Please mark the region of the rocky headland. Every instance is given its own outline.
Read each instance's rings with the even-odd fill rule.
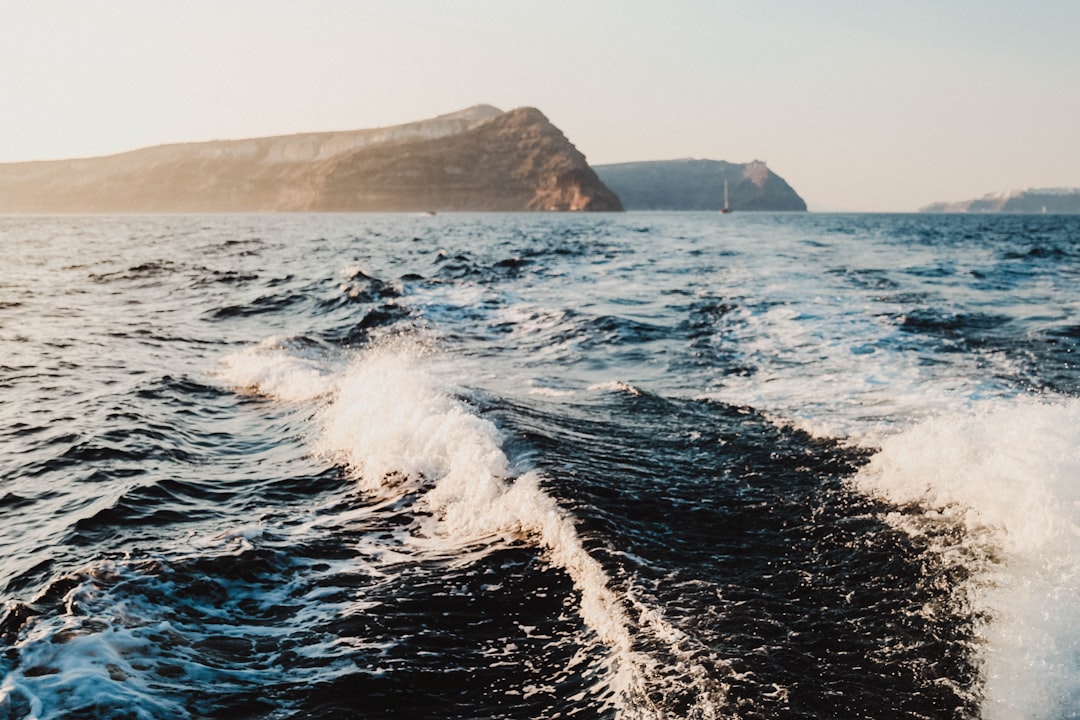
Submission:
[[[922,208],[919,212],[936,213],[1013,213],[1032,214],[1041,213],[1074,214],[1080,213],[1080,188],[1050,188],[1021,190],[997,194],[989,194],[977,199],[954,202],[938,202]]]
[[[0,213],[70,213],[391,211],[621,211],[620,199],[601,182],[584,157],[540,111],[530,107],[504,112],[486,104],[455,113],[389,128],[165,145],[96,158],[0,164]]]
[[[764,162],[756,161],[743,164],[700,159],[619,163],[593,166],[601,180],[618,195],[627,210],[692,210],[715,211],[724,207],[724,182],[728,184],[729,208],[736,211],[807,211],[806,203],[787,182],[770,170]]]

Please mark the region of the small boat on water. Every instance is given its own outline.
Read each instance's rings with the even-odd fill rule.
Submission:
[[[721,213],[726,214],[732,212],[732,211],[729,205],[728,192],[728,182],[726,179],[724,182],[724,203],[723,207],[720,211]]]

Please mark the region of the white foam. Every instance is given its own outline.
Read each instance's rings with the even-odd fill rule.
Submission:
[[[0,709],[11,711],[22,705],[30,710],[25,720],[51,720],[65,717],[73,707],[56,699],[68,697],[79,706],[100,711],[106,708],[114,712],[143,720],[165,717],[184,718],[190,716],[182,705],[165,697],[149,683],[145,673],[135,667],[148,658],[148,644],[129,629],[113,626],[99,632],[85,632],[76,627],[69,628],[39,625],[33,634],[22,643],[20,663],[36,673],[12,672],[7,674],[0,689]]]
[[[444,543],[459,548],[500,537],[530,537],[547,551],[553,563],[566,570],[582,594],[581,617],[626,665],[630,662],[631,646],[626,620],[602,568],[583,548],[572,520],[541,487],[539,474],[530,472],[514,477],[502,446],[502,436],[492,423],[476,415],[424,366],[425,352],[412,352],[402,343],[361,353],[342,376],[335,398],[321,411],[317,450],[326,457],[347,467],[365,489],[376,494],[420,492],[424,532],[412,541],[434,552],[445,553]]]
[[[317,346],[282,337],[272,337],[258,344],[223,357],[218,376],[235,388],[292,402],[312,401],[333,391],[332,375],[335,369],[335,358]]]
[[[963,556],[981,558],[970,581],[958,591],[989,619],[981,628],[985,717],[991,720],[1037,719],[1072,716],[1080,699],[1080,578],[1080,399],[1045,401],[1023,399],[982,403],[979,410],[931,418],[884,440],[880,451],[854,479],[857,489],[901,506],[918,506],[924,511],[913,525],[910,517],[897,512],[890,518],[914,533],[925,523],[959,523],[965,530]],[[947,554],[957,549],[941,546],[938,550]]]
[[[203,717],[192,697],[204,685],[224,695],[280,682],[316,681],[354,664],[350,657],[339,662],[333,637],[297,650],[323,658],[323,663],[304,668],[272,662],[273,657],[255,649],[224,667],[214,655],[213,644],[222,637],[262,641],[274,647],[309,621],[307,610],[294,614],[292,624],[245,623],[235,612],[245,601],[268,607],[289,603],[298,588],[287,580],[270,586],[229,583],[227,601],[213,594],[189,593],[162,569],[218,554],[242,557],[262,534],[256,528],[240,528],[203,541],[195,553],[171,559],[101,561],[79,571],[72,578],[76,582],[63,599],[64,611],[36,616],[26,626],[15,644],[19,662],[6,673],[0,686],[0,715],[35,720],[61,720],[75,713],[96,717],[130,717],[142,719]],[[355,610],[355,604],[323,601],[314,608],[323,615]]]
[[[532,395],[555,398],[564,397],[570,397],[577,394],[576,390],[562,389],[541,385],[535,385],[529,388],[528,393]]]
[[[620,380],[613,380],[594,384],[589,386],[588,390],[596,392],[617,393],[624,393],[631,396],[639,396],[643,393],[639,388]]]
[[[1011,385],[995,378],[1014,376],[1015,370],[1006,356],[993,352],[939,355],[932,369],[927,367],[924,354],[910,351],[902,330],[888,316],[874,315],[852,298],[817,298],[801,306],[781,305],[759,313],[744,309],[736,311],[717,340],[738,347],[740,358],[755,370],[751,374],[723,376],[718,385],[699,396],[766,412],[819,437],[839,437],[874,445],[881,436],[902,429],[911,422],[957,407],[958,401],[968,403],[1013,392]]]

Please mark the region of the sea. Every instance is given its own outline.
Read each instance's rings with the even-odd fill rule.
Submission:
[[[1080,717],[1080,216],[628,212],[615,214],[317,214],[0,217],[0,719],[103,719],[530,718],[687,719],[964,718],[1051,720]]]

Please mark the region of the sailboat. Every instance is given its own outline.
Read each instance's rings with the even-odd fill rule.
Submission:
[[[728,182],[726,179],[724,182],[724,203],[723,207],[720,212],[726,214],[732,211],[729,205],[728,192]]]

